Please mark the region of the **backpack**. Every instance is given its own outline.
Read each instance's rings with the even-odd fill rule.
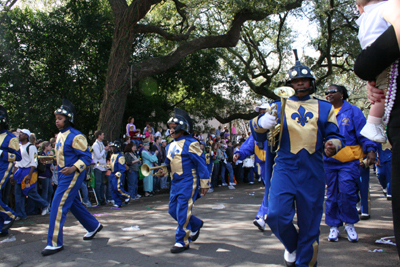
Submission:
[[[42,173],[46,171],[46,165],[40,162],[42,161],[38,160],[37,161],[37,168],[38,174]],[[29,144],[26,148],[26,151],[29,156],[29,150],[30,146],[33,146],[33,144]]]

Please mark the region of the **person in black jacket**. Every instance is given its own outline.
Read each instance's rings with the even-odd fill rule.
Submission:
[[[229,173],[230,182],[229,186],[233,186],[236,185],[233,178],[234,177],[233,166],[232,167],[233,161],[233,150],[232,143],[229,139],[226,143],[227,144],[227,148],[225,152],[227,156],[226,170],[227,169]]]
[[[374,78],[386,68],[391,67],[390,77],[394,82],[389,88],[389,93],[392,88],[391,95],[387,97],[386,101],[391,109],[387,130],[389,140],[392,146],[392,169],[391,173],[392,179],[392,192],[399,192],[400,188],[400,136],[398,132],[400,129],[400,99],[393,97],[393,93],[400,85],[400,81],[398,74],[400,70],[399,67],[400,49],[398,41],[400,37],[400,3],[395,1],[388,1],[392,5],[397,5],[398,8],[393,7],[387,12],[397,13],[392,16],[395,20],[388,21],[393,25],[386,30],[372,45],[363,50],[357,58],[354,68],[356,74],[362,79],[369,81],[367,85],[368,93],[368,97],[371,103],[382,101],[385,98],[381,90],[375,88],[375,83]],[[393,193],[392,200],[392,207],[394,228],[396,243],[400,244],[400,195]],[[399,258],[400,256],[400,246],[397,246]]]

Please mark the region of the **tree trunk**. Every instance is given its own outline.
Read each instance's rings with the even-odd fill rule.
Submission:
[[[106,85],[99,117],[98,129],[104,131],[106,139],[112,141],[120,136],[122,120],[130,87],[129,63],[134,33],[133,29],[137,24],[137,22],[145,16],[153,4],[159,3],[162,0],[135,0],[128,6],[125,0],[109,0],[112,9],[115,17],[113,39],[108,65],[108,69],[106,81]],[[137,82],[137,78],[133,77],[133,84]]]
[[[129,61],[131,49],[131,45],[133,40],[133,35],[129,29],[129,21],[120,20],[114,31],[111,53],[109,59],[106,86],[99,118],[98,129],[104,131],[106,139],[112,141],[117,138],[120,134],[121,125],[126,103],[128,93],[130,88],[129,65]]]

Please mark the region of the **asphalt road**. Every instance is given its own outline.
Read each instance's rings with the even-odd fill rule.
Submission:
[[[95,215],[105,227],[92,241],[83,241],[82,238],[86,231],[70,213],[64,228],[64,251],[48,257],[42,257],[40,252],[46,245],[49,216],[29,216],[27,220],[16,222],[10,232],[17,241],[0,243],[0,266],[283,266],[283,257],[284,247],[268,228],[265,232],[260,232],[252,223],[262,200],[264,189],[261,184],[250,185],[238,185],[234,191],[224,187],[220,188],[195,203],[194,214],[205,221],[199,239],[191,245],[191,249],[179,254],[171,254],[169,251],[174,242],[176,223],[168,214],[168,195],[164,194],[129,202],[128,206],[115,210],[108,206],[89,208],[90,212]],[[382,193],[376,178],[372,173],[371,178],[371,197],[372,207],[370,220],[362,221],[355,225],[360,239],[358,243],[349,243],[342,227],[340,242],[327,242],[329,230],[322,219],[318,262],[318,266],[395,266],[399,264],[395,246],[375,243],[379,238],[393,236],[391,206]],[[125,231],[121,229],[138,225],[140,230],[135,231]],[[368,252],[381,249],[384,252]],[[212,209],[224,205],[223,209]],[[6,239],[1,237],[0,242]]]

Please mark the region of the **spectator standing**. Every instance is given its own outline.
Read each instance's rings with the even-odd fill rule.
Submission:
[[[94,163],[95,189],[96,195],[101,206],[106,204],[105,195],[105,174],[107,170],[106,164],[106,160],[107,154],[109,150],[109,146],[104,146],[103,141],[105,137],[104,132],[100,130],[95,132],[96,141],[92,144],[92,151],[93,149],[92,158]]]
[[[128,136],[130,135],[129,133],[131,125],[133,127],[132,130],[132,131],[136,131],[136,126],[134,124],[134,119],[133,117],[129,117],[128,120],[128,122],[126,126],[126,135]]]
[[[226,169],[228,170],[229,174],[229,187],[230,189],[234,189],[234,187],[236,184],[234,181],[234,173],[232,163],[233,165],[233,150],[232,143],[229,139],[226,143],[227,145],[226,153],[227,157]]]
[[[53,188],[51,179],[53,175],[51,168],[53,161],[53,159],[42,159],[44,160],[40,160],[42,164],[44,164],[45,168],[44,172],[39,173],[39,177],[41,180],[42,188],[41,197],[47,201],[47,202],[51,203],[52,198],[53,194]],[[54,156],[50,142],[45,141],[42,145],[42,150],[41,155],[44,156]]]
[[[232,124],[231,132],[232,134],[232,141],[237,142],[237,135],[236,124]]]
[[[167,143],[165,139],[161,140],[161,147],[160,151],[161,157],[161,165],[163,165],[165,161],[166,157],[166,149]],[[167,175],[163,177],[160,177],[160,184],[161,190],[165,190],[168,189],[168,185],[167,181],[168,179],[168,175]]]
[[[212,150],[214,157],[213,155],[212,161],[213,159],[213,164],[212,183],[212,188],[214,188],[218,187],[218,177],[220,169],[220,165],[221,153],[218,153],[219,149],[218,148],[218,143],[216,142],[215,141],[212,145],[211,152]]]
[[[158,159],[157,157],[158,151],[155,151],[155,155],[150,152],[150,142],[145,142],[143,148],[144,148],[141,153],[142,158],[143,160],[143,164],[147,164],[149,167],[153,167],[153,163],[158,163]],[[145,193],[145,197],[150,197],[154,195],[152,193],[153,189],[153,179],[152,175],[147,175],[143,180],[143,184]]]
[[[154,135],[154,137],[161,137],[162,135],[162,127],[157,127],[157,131]]]
[[[141,195],[138,195],[138,189],[139,169],[140,159],[137,154],[137,149],[136,144],[130,144],[126,145],[124,152],[126,163],[129,168],[127,172],[128,192],[132,200],[139,199]]]
[[[22,159],[15,164],[17,169],[14,175],[14,179],[18,182],[15,186],[16,213],[18,217],[16,220],[23,219],[27,217],[25,209],[25,200],[27,196],[36,203],[42,210],[42,215],[47,215],[50,211],[49,206],[50,208],[49,202],[45,200],[38,194],[37,189],[37,179],[38,175],[37,170],[37,164],[36,160],[37,154],[37,150],[35,146],[28,141],[31,134],[29,130],[23,129],[19,133],[20,148]]]

